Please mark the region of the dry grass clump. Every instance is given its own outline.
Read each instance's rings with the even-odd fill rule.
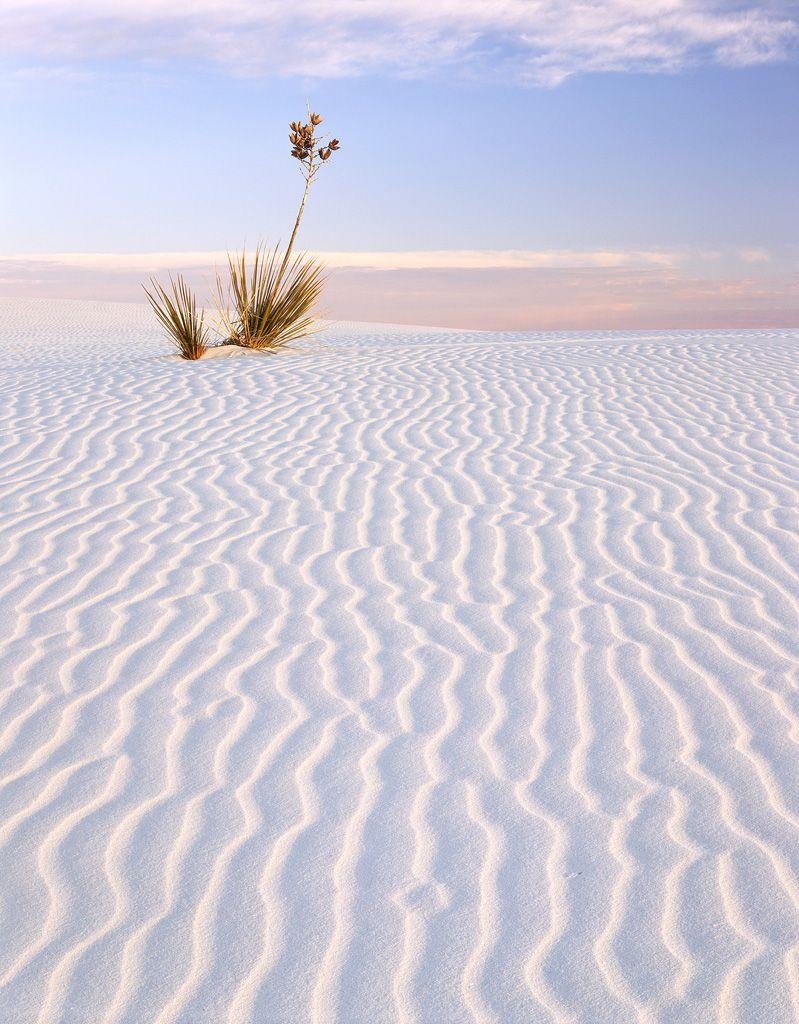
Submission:
[[[278,247],[269,251],[259,245],[249,266],[245,251],[239,256],[228,255],[228,282],[224,285],[218,273],[216,302],[223,335],[222,343],[262,351],[273,351],[311,332],[314,320],[313,312],[324,283],[324,271],[319,261],[306,255],[291,256],[305,208],[310,188],[320,169],[340,147],[340,140],[316,134],[323,117],[309,109],[307,122],[291,121],[290,128],[291,155],[301,164],[305,185],[289,243],[283,254]],[[202,315],[197,316],[194,296],[180,275],[175,283],[170,276],[172,296],[156,281],[152,280],[153,292],[145,288],[148,300],[184,359],[199,359],[207,349],[207,334]]]
[[[195,297],[180,274],[175,281],[170,274],[170,283],[171,295],[156,279],[151,279],[152,292],[144,287],[146,296],[156,315],[182,358],[190,360],[201,359],[208,347],[208,330],[204,323],[204,313],[197,314]]]
[[[249,267],[246,252],[236,257],[228,255],[229,282],[225,285],[217,274],[217,308],[229,343],[258,350],[274,350],[310,333],[314,324],[313,311],[324,284],[324,269],[317,259],[300,255],[288,266],[278,248],[268,251],[258,245]]]

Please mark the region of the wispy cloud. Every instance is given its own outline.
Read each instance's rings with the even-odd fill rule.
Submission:
[[[325,294],[324,313],[333,318],[499,329],[754,326],[799,326],[799,253],[790,247],[782,251],[743,249],[724,252],[606,251],[461,251],[322,254],[332,271]],[[224,252],[130,254],[43,254],[0,257],[0,296],[19,297],[142,300],[141,282],[149,275],[181,270],[204,297],[208,293],[214,266],[224,261]]]
[[[344,77],[377,71],[414,76],[445,67],[471,73],[493,72],[551,86],[574,74],[595,71],[671,71],[702,62],[741,67],[786,58],[799,40],[799,11],[796,0],[607,0],[599,4],[575,0],[362,0],[278,0],[195,0],[181,10],[170,0],[12,0],[4,9],[0,54],[23,68],[76,67],[119,58],[161,61],[196,58],[210,60],[238,73]]]
[[[771,254],[761,248],[749,248],[740,250],[740,257],[743,262],[750,264],[761,264],[771,262]]]
[[[595,250],[591,251],[564,250],[429,250],[431,251],[347,252],[325,251],[312,253],[332,269],[396,270],[546,269],[671,267],[682,259],[680,254],[660,250],[634,251]],[[21,254],[0,257],[0,265],[58,266],[71,269],[111,273],[150,273],[162,271],[207,269],[226,263],[226,253],[222,250],[198,252],[107,253],[67,253]]]

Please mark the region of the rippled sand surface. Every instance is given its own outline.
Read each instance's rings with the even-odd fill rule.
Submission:
[[[172,357],[143,305],[0,302],[0,925],[0,1019],[6,1024],[344,1024],[497,1022],[607,1024],[790,1024],[799,1018],[799,332],[499,335],[338,323],[284,355],[185,363]]]

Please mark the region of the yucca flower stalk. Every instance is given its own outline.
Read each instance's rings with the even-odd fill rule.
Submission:
[[[311,185],[321,168],[340,147],[340,140],[327,136],[317,136],[316,131],[323,121],[321,115],[308,109],[308,122],[293,121],[289,125],[290,129],[289,140],[292,145],[291,155],[299,161],[305,181],[304,188],[294,225],[278,276],[279,282],[288,265],[307,201]]]
[[[208,331],[204,321],[204,312],[197,313],[195,296],[180,274],[175,281],[170,274],[170,291],[166,290],[159,282],[151,278],[152,291],[144,287],[145,294],[158,319],[182,358],[189,360],[201,359],[208,347]]]

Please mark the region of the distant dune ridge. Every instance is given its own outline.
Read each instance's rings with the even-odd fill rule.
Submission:
[[[583,1024],[789,1024],[799,1019],[799,331],[534,335],[333,323],[283,354],[187,363],[174,356],[145,305],[0,300],[0,619],[5,639],[0,656],[0,1020],[9,1024],[134,1024],[572,1022]]]

